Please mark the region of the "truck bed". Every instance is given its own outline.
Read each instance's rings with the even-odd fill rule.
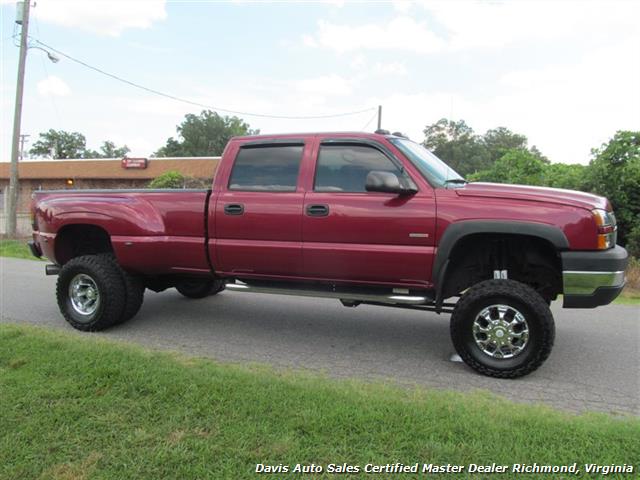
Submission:
[[[44,252],[50,258],[49,252],[56,258],[56,253],[53,234],[80,222],[104,228],[111,233],[111,243],[118,260],[124,268],[133,272],[156,273],[196,273],[209,272],[210,268],[206,253],[206,211],[210,189],[132,189],[128,190],[73,190],[41,191],[34,193],[33,198],[37,205],[35,230],[50,241]],[[43,217],[49,221],[37,221]],[[158,262],[158,258],[163,258],[163,262]],[[40,229],[41,224],[45,230]]]

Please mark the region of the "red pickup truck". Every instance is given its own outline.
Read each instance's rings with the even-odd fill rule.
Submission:
[[[480,373],[498,377],[518,377],[537,369],[551,353],[555,329],[549,303],[562,293],[564,308],[590,308],[610,303],[624,287],[627,252],[616,244],[616,220],[607,199],[582,192],[525,186],[469,183],[426,149],[401,135],[381,131],[374,133],[337,133],[270,135],[233,138],[226,147],[210,190],[89,190],[36,192],[33,199],[33,255],[51,258],[47,274],[58,274],[57,301],[64,318],[75,328],[87,331],[100,330],[132,318],[141,307],[145,287],[158,292],[171,287],[190,298],[204,298],[225,290],[336,298],[349,308],[366,303],[451,314],[450,331],[454,347],[465,362]]]

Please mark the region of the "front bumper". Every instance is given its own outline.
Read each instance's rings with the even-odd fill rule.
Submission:
[[[625,271],[628,261],[628,255],[626,250],[618,245],[611,249],[600,251],[577,251],[561,253],[563,269],[563,308],[593,308],[611,303],[623,289],[625,284]]]

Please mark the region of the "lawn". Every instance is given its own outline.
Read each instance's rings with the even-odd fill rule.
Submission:
[[[18,240],[0,239],[0,257],[10,257],[26,259],[37,260],[37,258],[32,255],[27,245],[27,239]]]
[[[636,289],[633,289],[629,287],[625,287],[625,288],[618,298],[613,302],[615,303],[633,305],[640,305],[640,290]]]
[[[0,478],[202,479],[209,478],[255,478],[256,463],[278,465],[346,463],[363,466],[368,463],[511,464],[516,462],[560,465],[577,463],[584,475],[584,463],[629,464],[640,459],[640,420],[631,417],[615,418],[602,414],[572,415],[545,407],[515,404],[483,392],[468,394],[336,380],[301,372],[278,372],[263,366],[239,367],[108,342],[91,335],[55,332],[29,327],[3,324],[0,329]],[[359,478],[363,475],[344,475],[340,478]],[[408,478],[389,474],[383,478]],[[270,478],[296,477],[279,474]]]

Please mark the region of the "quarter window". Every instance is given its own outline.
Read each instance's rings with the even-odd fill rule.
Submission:
[[[317,165],[314,190],[322,192],[365,192],[365,186],[367,175],[372,171],[385,171],[394,173],[399,176],[403,175],[399,169],[390,159],[377,149],[368,146],[358,145],[323,145],[320,149]]]
[[[274,191],[287,192],[296,190],[298,176],[303,150],[303,145],[272,146],[248,147],[241,148],[236,158],[231,174],[228,188],[232,190],[251,191]]]

